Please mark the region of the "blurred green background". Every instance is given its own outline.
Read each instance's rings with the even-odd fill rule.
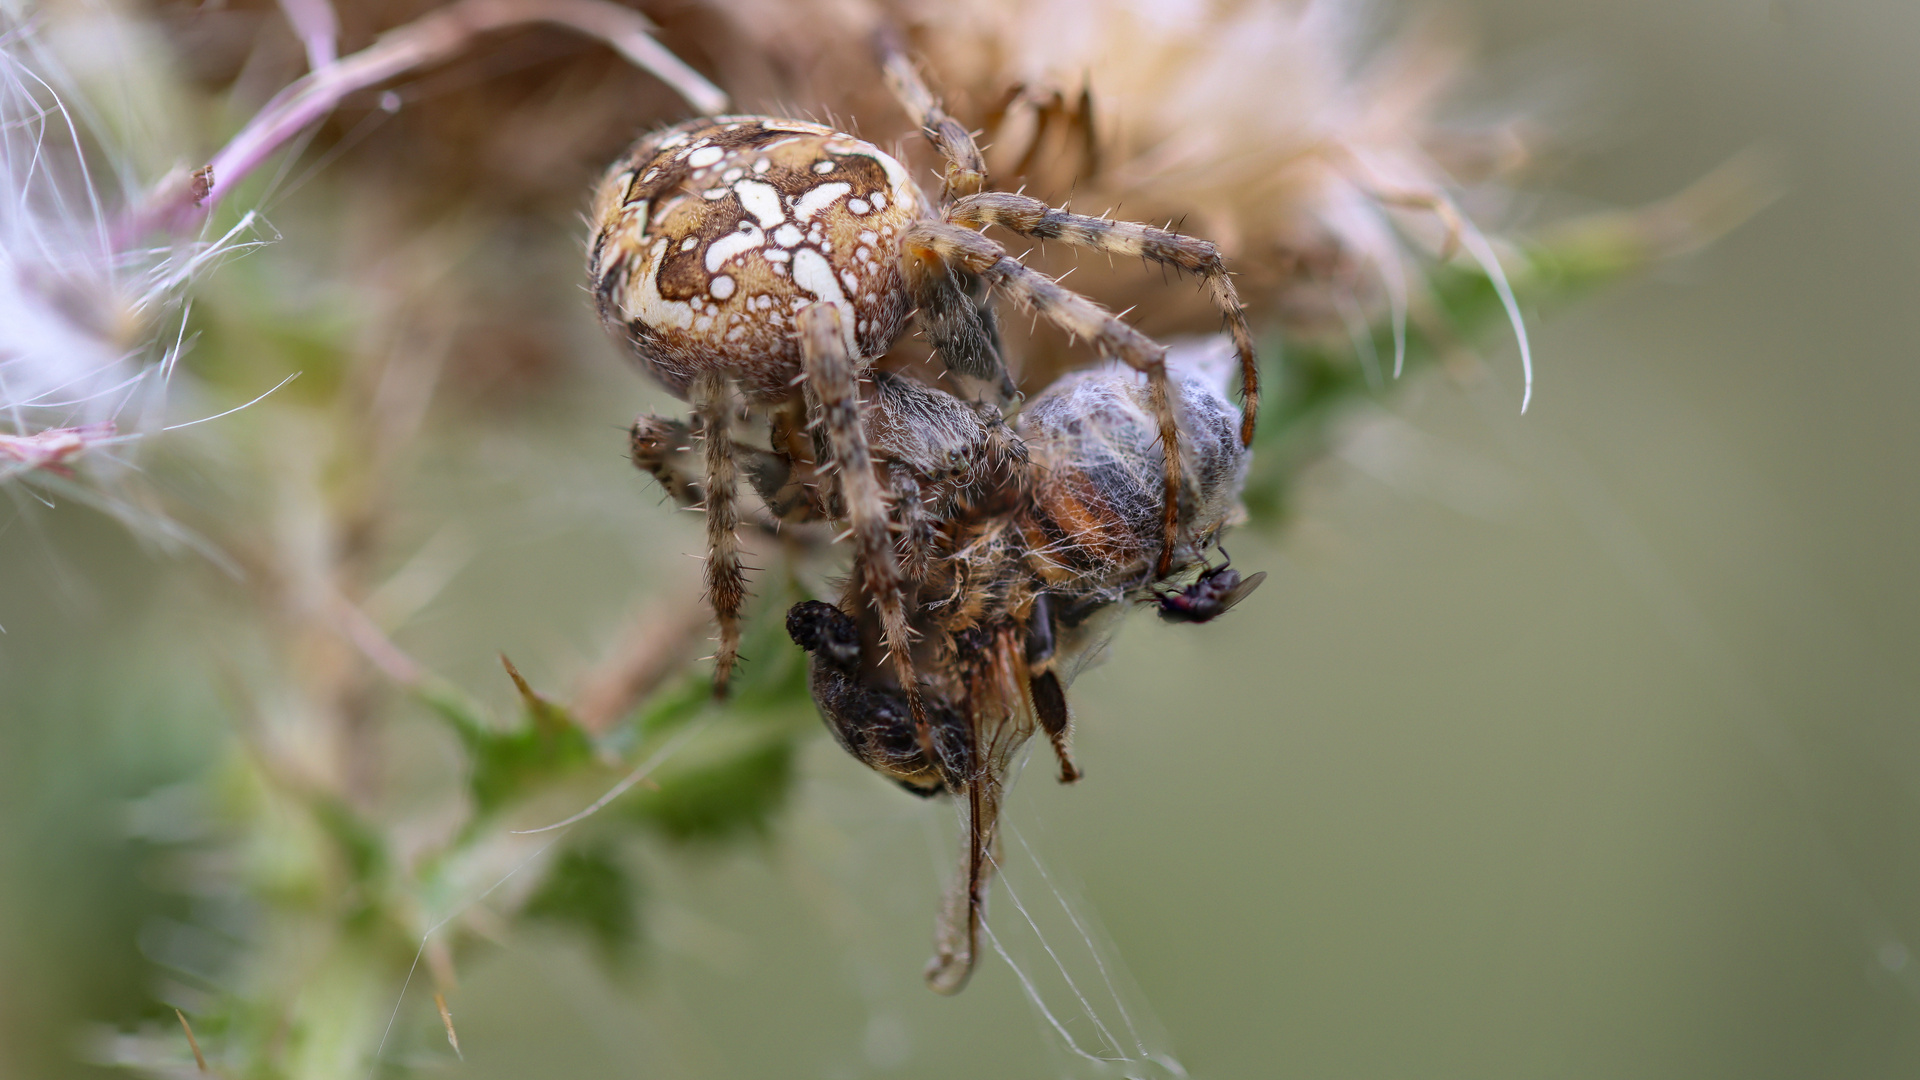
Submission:
[[[1920,934],[1920,591],[1916,445],[1920,129],[1920,7],[1894,0],[1490,0],[1464,7],[1486,53],[1489,94],[1548,82],[1571,100],[1580,157],[1548,179],[1550,211],[1648,202],[1757,143],[1784,161],[1787,197],[1698,257],[1533,319],[1539,390],[1522,418],[1510,344],[1491,349],[1492,384],[1463,387],[1430,372],[1394,389],[1314,477],[1288,532],[1230,543],[1237,563],[1273,576],[1232,618],[1196,629],[1132,620],[1107,662],[1075,684],[1084,784],[1062,790],[1036,768],[1013,792],[1015,886],[1083,989],[1100,975],[1052,896],[1066,895],[1100,947],[1149,1049],[1174,1054],[1194,1076],[1769,1077],[1906,1075],[1920,1062],[1920,976],[1907,944]],[[950,813],[900,795],[818,737],[806,745],[796,797],[764,842],[706,851],[659,846],[642,854],[646,939],[632,971],[611,971],[574,938],[523,933],[466,968],[455,1010],[466,1059],[445,1072],[480,1077],[1045,1076],[1079,1068],[998,957],[951,1001],[920,988],[938,880],[950,867]],[[0,520],[0,1076],[80,1075],[89,1026],[155,1015],[155,955],[192,923],[193,892],[156,879],[153,800],[208,769],[229,736],[219,653],[239,646],[196,589],[209,575],[80,507]],[[573,384],[425,468],[409,513],[457,521],[474,558],[402,640],[448,675],[512,701],[492,657],[505,650],[537,684],[562,685],[616,633],[629,598],[689,574],[697,522],[668,513],[620,456],[620,428],[657,398],[602,343],[582,304],[580,347],[604,358]],[[1063,984],[1040,991],[1078,1040],[1092,1033]],[[1038,978],[1051,963],[1032,940],[1008,941],[1015,959]],[[401,1024],[435,1026],[416,987]],[[452,759],[426,751],[407,767],[444,776]],[[1012,940],[1019,916],[1003,893],[993,914]]]

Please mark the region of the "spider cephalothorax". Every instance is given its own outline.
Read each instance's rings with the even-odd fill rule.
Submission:
[[[902,53],[882,45],[884,72],[900,101],[948,162],[940,198],[927,199],[897,161],[868,143],[817,124],[752,115],[694,120],[644,137],[609,172],[596,194],[589,269],[600,316],[671,391],[695,404],[704,448],[704,477],[696,484],[671,480],[672,424],[651,417],[635,428],[635,460],[686,492],[700,491],[708,527],[707,585],[721,631],[715,685],[723,690],[736,655],[744,584],[736,547],[734,391],[770,420],[768,451],[813,495],[785,503],[849,523],[860,589],[879,615],[883,642],[923,746],[932,738],[915,677],[906,613],[916,601],[893,542],[895,529],[906,533],[907,560],[921,567],[945,498],[1024,455],[1000,433],[1013,385],[1004,364],[989,289],[1148,376],[1160,450],[1169,466],[1179,461],[1179,434],[1167,393],[1164,349],[1103,308],[1029,268],[980,231],[988,227],[1142,258],[1202,275],[1233,331],[1248,401],[1242,443],[1251,440],[1256,383],[1251,337],[1237,297],[1213,244],[1142,225],[1067,213],[1019,195],[987,190],[985,167],[969,133],[944,112]],[[919,323],[953,393],[911,380],[860,390],[911,320]],[[1168,571],[1179,543],[1178,468],[1168,468],[1159,507],[1159,571]],[[949,438],[970,425],[983,437]],[[952,461],[953,444],[971,448]]]

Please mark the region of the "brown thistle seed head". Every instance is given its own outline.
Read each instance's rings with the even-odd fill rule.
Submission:
[[[684,398],[696,373],[718,368],[759,401],[787,398],[803,365],[794,314],[817,301],[844,304],[849,343],[861,357],[875,358],[889,349],[912,309],[900,263],[900,236],[923,212],[925,200],[899,162],[869,143],[810,122],[739,116],[699,119],[647,135],[611,168],[595,194],[589,270],[603,322],[627,338],[638,357],[671,391]]]

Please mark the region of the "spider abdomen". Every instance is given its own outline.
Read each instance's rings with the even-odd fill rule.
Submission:
[[[924,199],[900,163],[871,144],[817,124],[764,117],[703,118],[647,135],[611,168],[596,193],[590,275],[602,319],[623,333],[641,361],[679,397],[702,371],[720,370],[756,400],[788,398],[803,362],[795,318],[799,310],[821,301],[841,304],[850,350],[869,359],[885,353],[903,329],[912,307],[899,256],[901,234],[924,210]]]

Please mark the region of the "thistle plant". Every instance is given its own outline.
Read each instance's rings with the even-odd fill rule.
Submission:
[[[57,6],[14,17],[0,36],[7,200],[0,208],[0,486],[40,517],[91,503],[173,553],[212,623],[200,663],[224,704],[225,748],[196,778],[142,805],[170,820],[157,857],[229,949],[189,935],[150,950],[156,994],[143,1022],[95,1031],[90,1056],[143,1074],[321,1078],[398,1074],[457,1052],[461,969],[525,924],[578,933],[612,969],[642,963],[644,905],[626,849],[640,836],[675,850],[777,835],[800,741],[818,737],[802,654],[786,640],[781,615],[845,567],[829,537],[768,538],[732,696],[715,702],[696,642],[708,633],[691,563],[630,600],[629,631],[601,650],[575,649],[569,685],[512,656],[449,654],[421,616],[478,557],[473,534],[580,511],[541,493],[589,489],[621,523],[670,515],[639,482],[582,481],[567,457],[589,444],[604,463],[621,448],[615,429],[567,435],[527,418],[638,377],[616,369],[578,292],[576,212],[594,172],[640,128],[733,106],[858,117],[870,138],[906,132],[865,63],[817,64],[884,20],[902,25],[967,122],[998,131],[994,168],[1048,201],[1114,201],[1136,216],[1186,217],[1223,241],[1262,329],[1267,401],[1245,500],[1256,528],[1284,524],[1292,482],[1336,441],[1345,419],[1409,379],[1476,372],[1475,345],[1523,329],[1522,313],[1700,244],[1752,207],[1750,171],[1719,174],[1665,205],[1523,233],[1475,226],[1524,156],[1517,122],[1447,130],[1430,121],[1458,57],[1420,37],[1367,53],[1346,6],[1255,5],[1169,28],[1143,3],[1100,18],[1086,3],[837,6],[716,1],[642,15],[599,0],[459,0],[396,24],[382,5],[283,0],[280,12],[129,9],[85,27]],[[71,72],[77,33],[145,45],[118,74],[164,111],[174,172],[147,177],[123,145],[140,117],[105,112],[115,98]],[[1142,299],[1136,320],[1156,335],[1212,333],[1216,313],[1111,273],[1096,288]],[[531,502],[491,517],[435,501],[446,484],[481,485],[489,469],[526,471],[493,489]],[[1013,329],[1028,391],[1073,362],[1065,342]],[[211,40],[188,75],[176,73],[188,40]],[[392,763],[440,759],[420,782]]]

